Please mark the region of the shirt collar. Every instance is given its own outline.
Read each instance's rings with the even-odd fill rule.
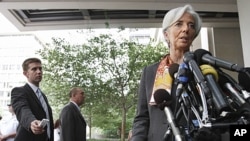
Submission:
[[[80,107],[73,101],[71,99],[70,103],[71,101],[78,109],[80,112]]]
[[[29,82],[27,82],[30,87],[31,87],[34,92],[35,94],[36,92],[39,87],[38,87],[33,84]]]

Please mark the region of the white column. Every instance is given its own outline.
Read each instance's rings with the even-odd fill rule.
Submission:
[[[250,17],[249,19],[250,10],[249,5],[250,7],[250,1],[248,0],[237,0],[238,11],[239,15],[239,19],[241,35],[242,43],[242,49],[243,53],[244,65],[246,67],[250,67],[250,35]]]

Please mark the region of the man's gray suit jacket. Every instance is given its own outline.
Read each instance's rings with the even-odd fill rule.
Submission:
[[[86,124],[85,120],[77,107],[74,103],[70,102],[62,109],[60,116],[61,128],[60,137],[60,141],[86,141]]]

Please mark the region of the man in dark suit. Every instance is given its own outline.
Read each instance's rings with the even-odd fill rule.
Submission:
[[[29,58],[24,61],[22,65],[23,69],[23,73],[27,78],[28,82],[24,86],[18,87],[13,88],[11,92],[11,103],[16,114],[17,118],[19,122],[19,125],[17,129],[17,133],[14,141],[53,141],[53,122],[52,111],[50,106],[46,97],[39,88],[39,84],[42,79],[42,64],[40,59],[36,58]],[[42,119],[49,119],[49,121],[44,128],[39,125]]]
[[[61,129],[60,136],[60,140],[63,141],[86,141],[86,123],[80,111],[80,106],[84,103],[85,97],[84,91],[80,88],[79,87],[75,87],[71,89],[69,93],[70,98],[70,102],[69,103],[65,105],[60,114]]]

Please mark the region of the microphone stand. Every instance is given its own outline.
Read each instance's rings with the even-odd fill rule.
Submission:
[[[180,133],[180,131],[176,124],[174,120],[174,117],[172,112],[170,108],[166,106],[164,109],[165,114],[166,113],[168,124],[169,122],[172,131],[175,137],[175,140],[178,141],[183,141],[182,137]]]

